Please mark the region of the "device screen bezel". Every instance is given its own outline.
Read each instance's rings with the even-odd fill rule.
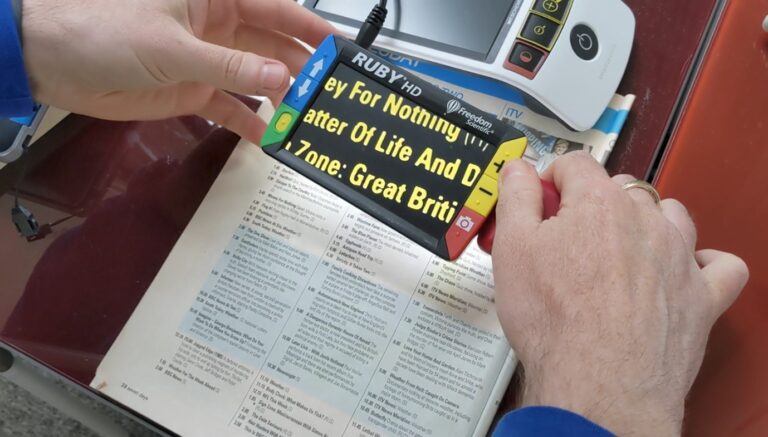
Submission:
[[[450,122],[450,118],[436,113],[433,109],[416,99],[402,94],[396,87],[361,69],[339,56],[330,66],[328,75],[323,78],[314,94],[309,98],[307,104],[299,113],[299,118],[277,148],[265,150],[296,171],[390,227],[441,257],[448,259],[445,244],[445,236],[469,199],[478,182],[456,198],[458,206],[451,222],[444,224],[440,230],[431,230],[403,218],[395,211],[384,203],[377,201],[377,197],[366,192],[362,192],[315,167],[285,148],[287,143],[294,138],[304,122],[304,118],[308,110],[316,109],[317,101],[327,80],[332,77],[339,66],[344,66],[366,80],[401,95],[407,103],[419,106]],[[484,160],[468,161],[484,169],[489,165],[493,157],[493,152],[488,152]],[[467,133],[479,139],[485,138],[460,125],[462,134]],[[497,145],[493,143],[486,144],[494,149]],[[454,184],[458,187],[460,183],[457,180]]]
[[[380,34],[387,37],[453,55],[459,56],[473,60],[491,64],[495,62],[510,30],[515,18],[518,14],[526,0],[516,0],[511,7],[488,52],[486,53],[479,52],[442,43],[438,41],[399,32],[384,28]],[[353,28],[358,28],[363,22],[339,15],[316,9],[316,5],[323,0],[306,0],[303,5],[320,16],[330,21],[349,26]]]

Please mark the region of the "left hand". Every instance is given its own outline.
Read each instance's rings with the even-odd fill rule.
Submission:
[[[310,55],[292,36],[315,46],[335,30],[330,24],[291,0],[201,0],[25,0],[23,4],[23,36],[25,60],[35,96],[39,101],[71,111],[95,117],[115,120],[156,119],[182,115],[196,114],[226,127],[253,142],[258,142],[266,127],[264,122],[242,102],[228,93],[266,96],[278,102],[289,86],[289,71],[296,75]]]

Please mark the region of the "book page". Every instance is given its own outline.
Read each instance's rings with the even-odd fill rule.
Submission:
[[[264,154],[257,146],[241,141],[147,293],[100,366],[91,386],[175,432],[187,436],[231,435],[236,436],[484,436],[517,363],[499,325],[495,310],[490,257],[473,245],[457,263],[445,262]]]

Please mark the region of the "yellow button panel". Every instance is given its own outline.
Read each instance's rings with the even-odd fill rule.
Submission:
[[[283,112],[279,117],[275,124],[275,129],[277,133],[282,133],[286,131],[290,127],[293,120],[293,115],[288,112]]]
[[[479,214],[486,217],[491,213],[495,206],[498,199],[498,181],[486,175],[482,175],[478,183],[464,205]]]
[[[496,153],[485,171],[485,175],[486,175],[495,180],[498,180],[501,169],[506,162],[515,159],[520,159],[523,155],[527,146],[527,137],[522,137],[517,139],[502,143],[498,148]]]

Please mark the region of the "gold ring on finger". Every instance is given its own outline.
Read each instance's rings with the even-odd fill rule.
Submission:
[[[645,191],[650,194],[654,201],[656,205],[661,205],[661,198],[659,194],[655,188],[649,183],[645,181],[639,180],[635,180],[623,184],[622,189],[626,190],[637,189],[641,189]]]

